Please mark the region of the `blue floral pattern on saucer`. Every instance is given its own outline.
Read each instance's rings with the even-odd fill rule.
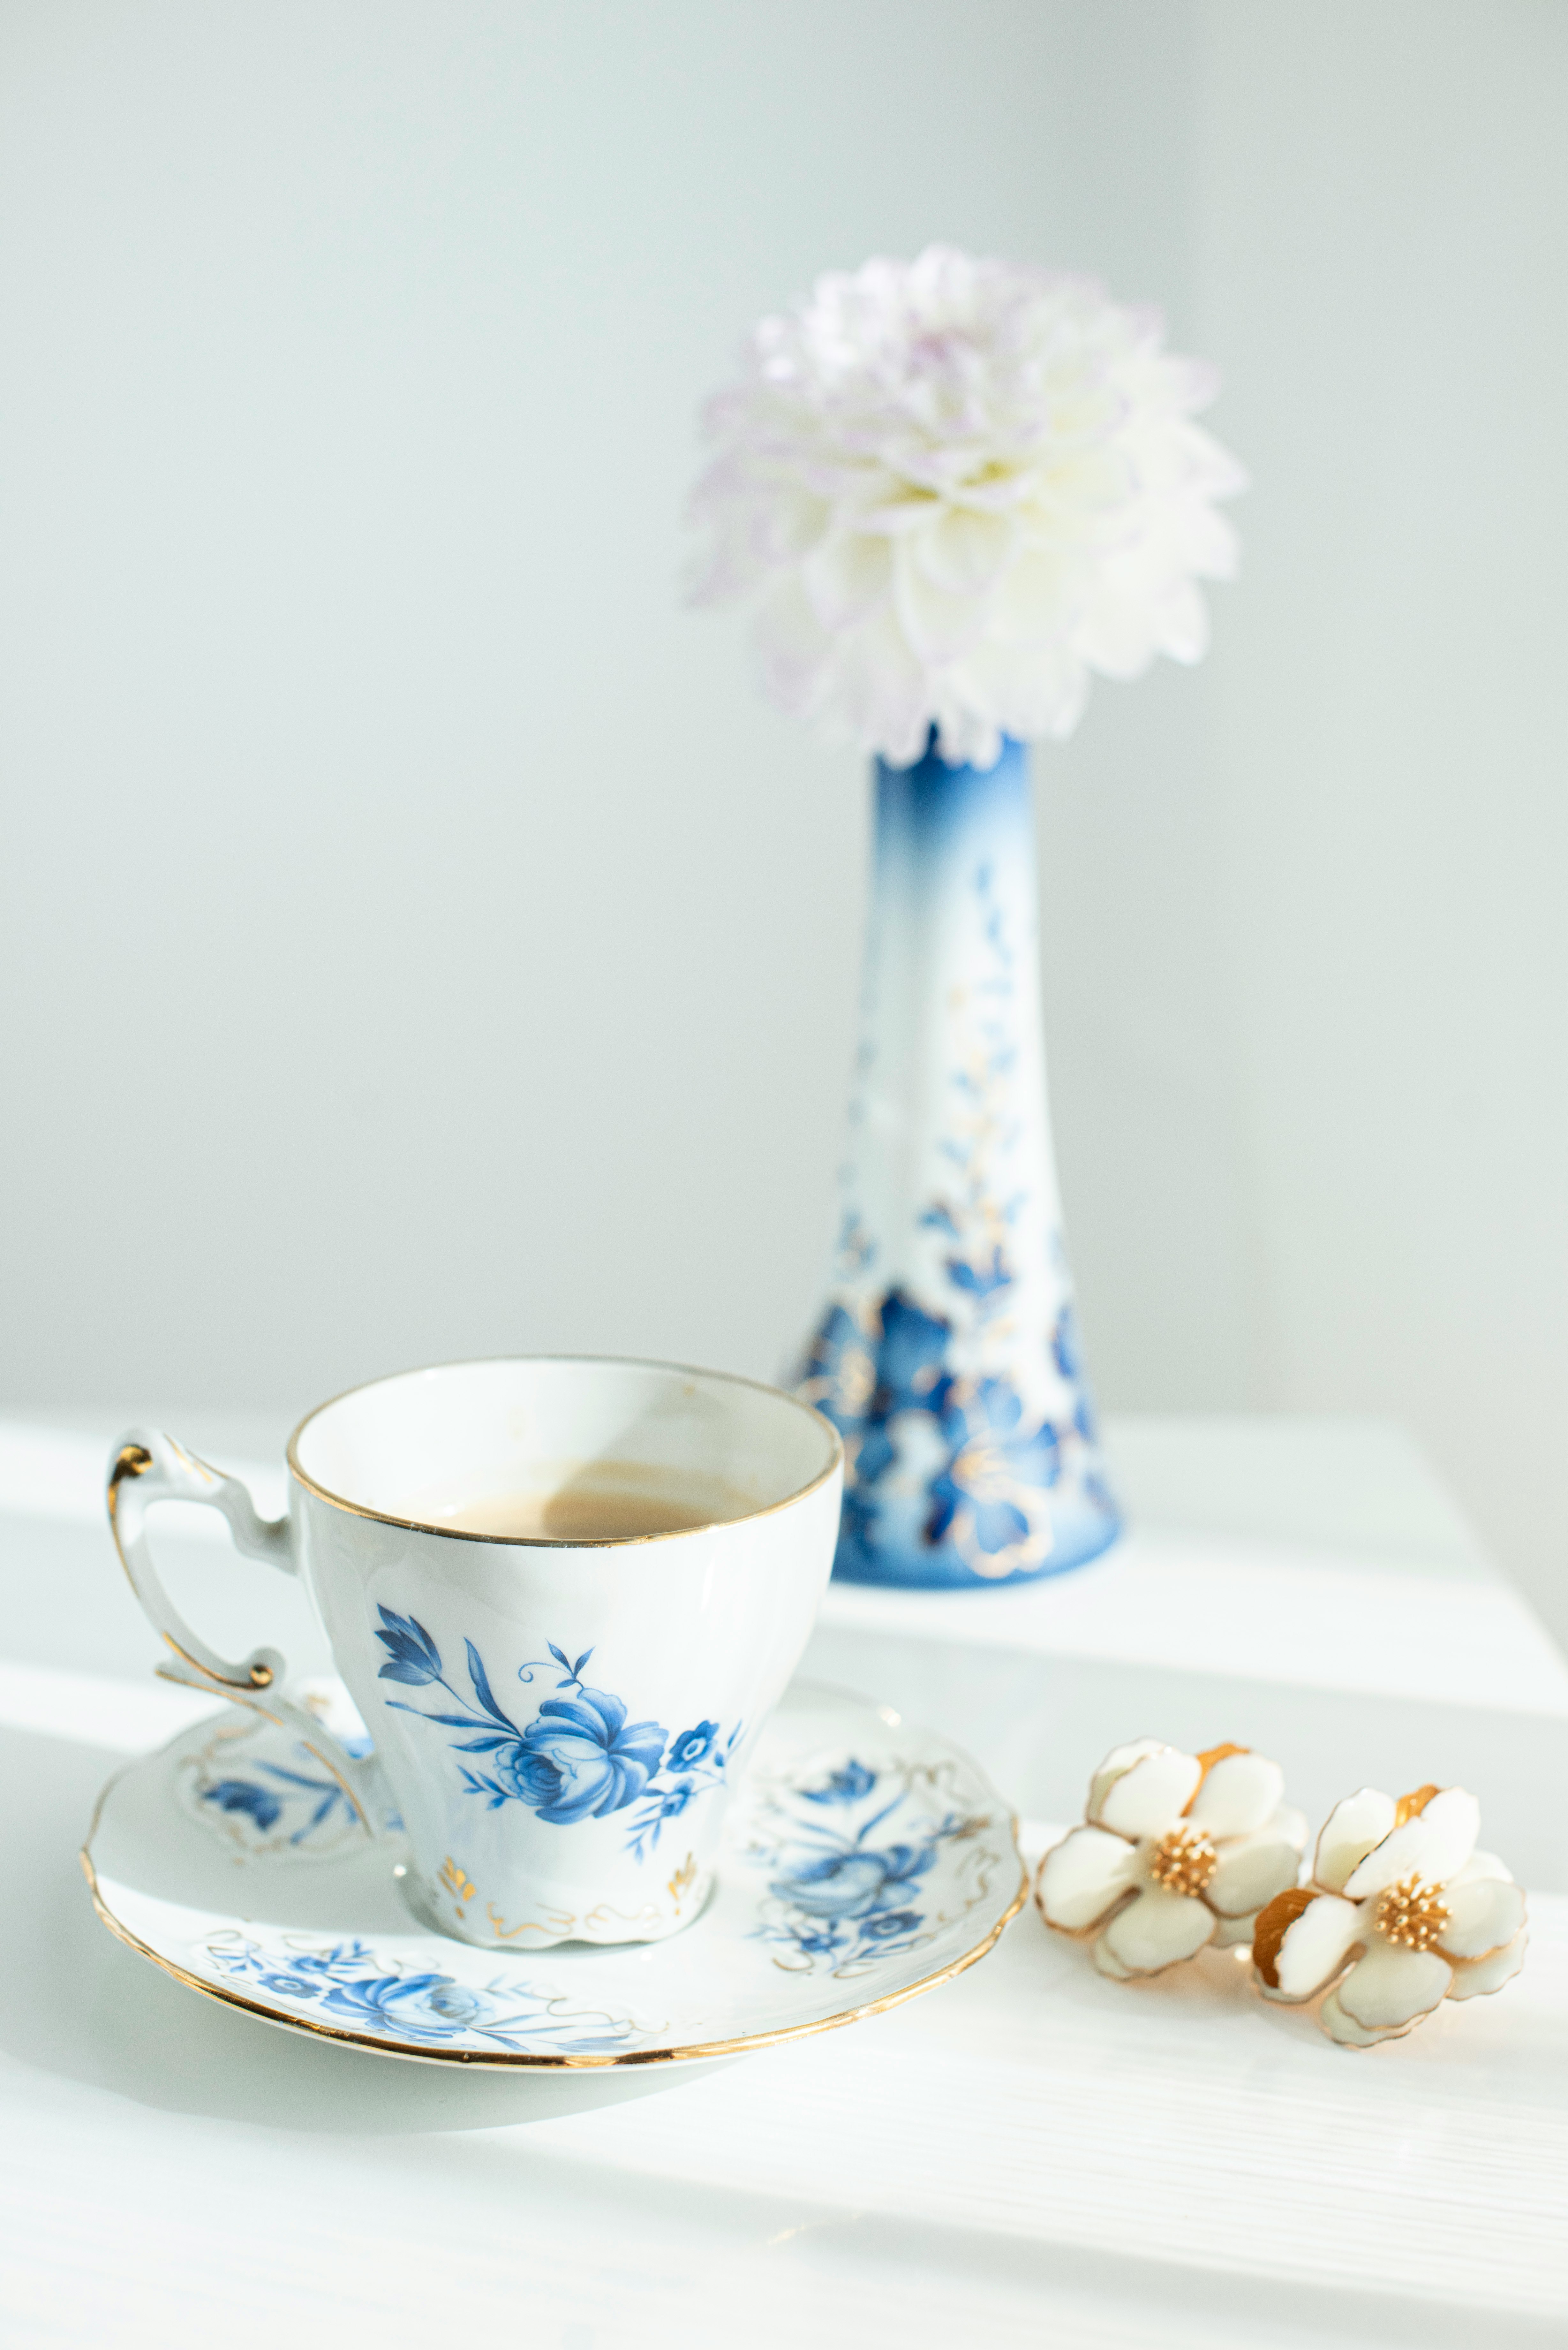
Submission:
[[[326,1859],[362,1842],[364,1832],[346,1787],[306,1745],[256,1714],[235,1712],[217,1717],[208,1734],[182,1757],[178,1784],[182,1805],[208,1822],[238,1853],[291,1859]],[[367,1736],[339,1731],[340,1742],[356,1756],[370,1752]],[[389,1804],[381,1820],[382,1833],[397,1833],[402,1823]]]
[[[457,1940],[426,1924],[403,1898],[408,1848],[399,1830],[368,1831],[326,1797],[289,1730],[250,1710],[227,1709],[125,1767],[104,1792],[83,1855],[98,1908],[120,1939],[182,1981],[274,2022],[404,2057],[492,2067],[637,2064],[702,2059],[826,2028],[914,1995],[981,1959],[1023,1900],[1024,1879],[1007,1811],[977,1767],[945,1740],[861,1699],[795,1686],[763,1727],[725,1824],[711,1899],[682,1931],[655,1944],[589,1947],[557,1941],[535,1972],[520,1944],[500,1952]],[[701,1771],[723,1746],[706,1718],[672,1741],[660,1731],[661,1770]],[[580,1685],[587,1659],[556,1669]],[[648,1782],[623,1818],[649,1800]]]
[[[851,1979],[888,1954],[905,1955],[925,1943],[988,1891],[994,1857],[982,1837],[995,1824],[991,1814],[978,1814],[957,1796],[950,1772],[898,1762],[875,1769],[853,1755],[810,1784],[784,1783],[762,1789],[746,1858],[768,1876],[768,1897],[754,1934],[774,1949],[776,1965]],[[940,1894],[934,1901],[930,1881],[939,1863],[968,1843],[975,1866],[944,1869]]]
[[[205,1947],[222,1980],[242,1989],[250,1986],[285,2002],[296,2014],[308,2011],[324,2023],[393,2041],[447,2046],[468,2036],[507,2051],[556,2051],[563,2054],[601,2054],[623,2048],[639,2030],[634,2018],[571,2008],[550,1988],[498,1977],[480,1985],[467,1985],[451,1974],[384,1960],[357,1938],[314,1947],[301,1937],[285,1937],[269,1944],[237,1930],[213,1935]]]

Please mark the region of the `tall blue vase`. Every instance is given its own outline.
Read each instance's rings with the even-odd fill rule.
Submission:
[[[1026,748],[1010,741],[992,769],[948,765],[933,749],[910,769],[877,765],[876,858],[860,1053],[850,1111],[841,1230],[826,1302],[801,1377],[800,1390],[831,1418],[846,1438],[848,1469],[836,1575],[852,1580],[932,1589],[1005,1583],[1063,1572],[1096,1556],[1118,1533],[1081,1362],[1048,1125],[1039,984],[1033,816]]]

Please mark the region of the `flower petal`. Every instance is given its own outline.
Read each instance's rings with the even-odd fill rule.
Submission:
[[[1213,1938],[1217,1921],[1201,1901],[1150,1885],[1111,1920],[1101,1938],[1111,1954],[1131,1972],[1153,1972],[1193,1956]]]
[[[1136,1846],[1099,1827],[1085,1825],[1075,1829],[1044,1856],[1037,1882],[1038,1901],[1047,1923],[1064,1932],[1077,1933],[1096,1925],[1113,1905],[1143,1878],[1145,1863]]]
[[[1025,551],[1009,567],[992,613],[993,629],[1002,640],[1039,648],[1059,635],[1071,619],[1077,570],[1058,545],[1046,549]]]
[[[1269,1931],[1267,1909],[1254,1926],[1254,1960],[1262,1989],[1286,2001],[1310,1999],[1339,1972],[1348,1955],[1369,1929],[1357,1907],[1333,1894],[1316,1894],[1302,1907],[1278,1935]]]
[[[919,534],[916,545],[917,557],[936,585],[956,595],[971,595],[989,589],[1005,569],[1016,544],[1017,528],[1012,518],[947,507]]]
[[[1441,1885],[1455,1877],[1471,1856],[1479,1832],[1480,1813],[1478,1801],[1463,1788],[1450,1787],[1431,1797],[1424,1810],[1391,1831],[1352,1872],[1342,1887],[1349,1899],[1363,1900],[1412,1874],[1429,1884]]]
[[[1523,1964],[1529,1936],[1522,1929],[1510,1942],[1482,1958],[1456,1963],[1448,1997],[1459,2000],[1495,1992],[1516,1975]]]
[[[1199,1783],[1201,1768],[1196,1758],[1167,1746],[1156,1746],[1111,1776],[1107,1769],[1114,1758],[1109,1757],[1091,1786],[1090,1820],[1127,1836],[1158,1838],[1177,1822]]]
[[[828,539],[807,561],[801,575],[815,615],[824,629],[832,631],[842,630],[862,619],[891,588],[892,567],[888,545],[885,538],[848,534]]]
[[[1366,2030],[1400,2029],[1434,2008],[1447,1992],[1453,1976],[1449,1963],[1436,1952],[1406,1949],[1375,1939],[1336,1990],[1339,2007]]]
[[[1491,1878],[1478,1878],[1446,1889],[1445,1897],[1450,1919],[1438,1938],[1438,1948],[1451,1960],[1477,1961],[1512,1941],[1525,1922],[1525,1896],[1518,1885]]]
[[[961,653],[978,637],[986,615],[986,600],[973,592],[956,592],[938,586],[918,564],[909,542],[900,543],[895,570],[895,593],[899,616],[908,639],[917,657],[925,661],[944,662]]]
[[[1124,1966],[1108,1947],[1105,1937],[1101,1936],[1091,1945],[1091,1954],[1097,1969],[1104,1974],[1113,1980],[1123,1981],[1133,1980],[1133,1970]]]
[[[1376,2029],[1363,2027],[1344,2010],[1338,1991],[1332,1991],[1324,2001],[1318,2015],[1319,2023],[1331,2038],[1342,2045],[1370,2047],[1386,2040],[1398,2037],[1410,2028],[1409,2024]]]
[[[1320,1834],[1313,1869],[1314,1881],[1329,1892],[1339,1893],[1362,1859],[1393,1830],[1396,1814],[1395,1799],[1378,1790],[1365,1787],[1335,1806]]]
[[[1279,1807],[1283,1791],[1283,1774],[1279,1765],[1249,1751],[1227,1756],[1216,1762],[1202,1781],[1189,1814],[1193,1824],[1215,1837],[1245,1836],[1265,1825]]]
[[[1461,1870],[1448,1880],[1449,1887],[1479,1879],[1493,1879],[1504,1882],[1513,1882],[1512,1874],[1498,1856],[1478,1850]]]
[[[1277,1894],[1296,1883],[1300,1867],[1300,1846],[1284,1839],[1272,1824],[1251,1835],[1232,1837],[1221,1845],[1217,1866],[1204,1891],[1205,1901],[1221,1917],[1237,1918],[1256,1913]]]
[[[1142,1739],[1116,1746],[1108,1752],[1092,1777],[1085,1814],[1092,1820],[1096,1817],[1099,1804],[1111,1785],[1137,1761],[1147,1755],[1166,1752],[1163,1741]]]

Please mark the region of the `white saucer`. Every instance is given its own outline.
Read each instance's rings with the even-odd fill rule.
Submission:
[[[374,1839],[358,1827],[314,1760],[276,1727],[244,1709],[225,1709],[119,1773],[102,1792],[81,1857],[100,1918],[119,1938],[191,1988],[280,2025],[389,2055],[493,2068],[636,2065],[719,2057],[852,2022],[940,1985],[983,1956],[1021,1906],[1028,1885],[1008,1810],[976,1765],[949,1741],[861,1698],[797,1684],[768,1726],[731,1811],[714,1896],[691,1927],[665,1942],[612,1947],[564,1945],[514,1959],[421,1929],[399,1895],[403,1842],[394,1822]]]

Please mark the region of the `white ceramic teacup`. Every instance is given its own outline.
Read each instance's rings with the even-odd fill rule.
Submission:
[[[122,1561],[143,1606],[174,1654],[162,1671],[286,1721],[339,1781],[369,1824],[392,1798],[409,1833],[408,1895],[425,1921],[468,1942],[515,1948],[662,1939],[695,1917],[708,1894],[722,1813],[752,1742],[797,1665],[831,1568],[839,1511],[843,1448],[829,1423],[794,1398],[742,1378],[666,1365],[576,1357],[523,1357],[456,1364],[390,1377],[339,1396],[306,1417],[288,1443],[289,1516],[261,1520],[246,1490],[160,1434],[131,1430],[111,1459],[108,1507]],[[371,1734],[372,1754],[352,1754],[284,1691],[284,1661],[269,1648],[229,1664],[191,1632],[162,1591],[147,1543],[145,1513],[158,1500],[205,1501],[224,1513],[240,1550],[302,1577],[319,1612],[339,1670]],[[420,1518],[431,1496],[558,1492],[606,1463],[651,1478],[721,1483],[742,1513],[686,1530],[590,1541],[467,1534]]]

